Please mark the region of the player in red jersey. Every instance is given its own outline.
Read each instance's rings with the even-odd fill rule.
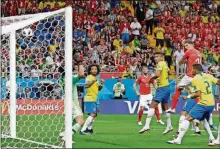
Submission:
[[[151,104],[153,97],[151,93],[151,89],[150,84],[153,84],[156,89],[156,83],[155,83],[152,81],[150,81],[151,77],[152,77],[150,73],[148,73],[148,67],[146,66],[142,66],[142,75],[138,77],[133,86],[135,91],[136,91],[137,95],[140,96],[139,108],[138,117],[138,125],[142,125],[142,123],[141,121],[144,110],[144,107],[145,109],[146,105]],[[158,107],[156,107],[155,110],[155,114],[157,118],[157,122],[163,125],[164,125],[164,122],[160,119],[160,115]],[[137,85],[138,83],[140,86],[140,90],[138,91],[136,87]]]
[[[181,80],[177,86],[176,90],[172,98],[172,104],[171,108],[166,111],[170,113],[175,113],[175,109],[180,95],[184,87],[190,85],[192,80],[193,75],[192,74],[192,66],[195,64],[201,64],[202,59],[202,55],[199,51],[194,48],[194,45],[192,41],[190,40],[186,40],[182,42],[184,43],[183,44],[187,50],[184,55],[182,59],[179,62],[180,65],[184,63],[186,60],[187,64],[187,73]]]

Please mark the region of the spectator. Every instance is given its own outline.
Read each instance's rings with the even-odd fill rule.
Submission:
[[[208,68],[212,65],[208,64],[208,63],[205,59],[202,65],[203,69],[203,70],[206,74],[208,72]]]
[[[100,44],[96,47],[99,54],[103,55],[104,53],[108,51],[108,48],[105,44],[105,40],[100,40]]]
[[[182,49],[181,48],[179,44],[178,43],[177,49],[174,54],[174,59],[176,67],[176,75],[179,76],[180,74],[184,74],[184,64],[179,65],[179,61],[181,60],[184,55],[184,50]]]
[[[188,35],[188,39],[194,42],[195,41],[197,37],[195,33],[194,31],[193,33],[192,29]]]
[[[214,71],[215,77],[220,77],[220,66],[219,66],[217,61],[214,61],[213,65],[213,69]]]
[[[114,39],[113,44],[114,47],[116,47],[120,46],[120,42],[124,42],[120,39],[120,37],[119,33],[116,37],[116,39]]]
[[[134,36],[134,40],[132,42],[132,46],[137,49],[135,50],[140,52],[141,51],[140,47],[141,49],[141,43],[139,39],[138,40],[138,36]]]
[[[116,18],[116,14],[115,16],[113,9],[109,15],[108,14],[108,18],[109,18],[111,22],[115,22]]]
[[[155,27],[159,22],[160,22],[162,14],[162,12],[158,5],[156,3],[156,9],[154,9],[153,14],[153,21]]]
[[[212,0],[210,5],[208,5],[208,7],[211,11],[212,10],[216,11],[218,7],[218,6],[215,2],[215,0]]]
[[[18,0],[17,3],[17,5],[16,5],[18,9],[18,15],[25,14],[26,9],[25,11],[26,5],[25,0]]]
[[[146,18],[146,32],[148,35],[149,31],[150,29],[150,35],[152,35],[153,31],[153,12],[149,7],[148,5],[146,8],[145,20]]]
[[[19,85],[16,92],[16,99],[22,99],[22,93],[23,95],[22,91],[22,87],[23,86]]]
[[[141,22],[141,24],[143,20],[144,22],[145,16],[145,12],[144,14],[145,11],[144,10],[145,6],[144,8],[144,3],[140,1],[135,1],[133,5],[135,13],[136,17],[137,15],[138,22]]]
[[[116,81],[118,81],[115,85],[114,83],[113,89],[114,95],[114,99],[122,99],[124,94],[125,94],[125,87],[123,83],[122,82],[121,78],[120,78]]]
[[[160,45],[162,48],[164,45],[164,35],[165,31],[163,27],[162,27],[160,23],[155,29],[154,27],[154,32],[156,39],[156,47],[158,47]]]
[[[138,36],[139,38],[141,26],[136,17],[134,19],[134,23],[133,21],[130,26],[132,30],[132,36],[134,39],[134,36]]]
[[[124,48],[125,53],[130,54],[128,55],[133,55],[137,53],[136,49],[133,45],[131,41],[129,44],[129,45]]]
[[[124,59],[120,59],[119,64],[116,64],[117,66],[118,71],[122,73],[123,72],[125,72],[126,68],[125,64]]]
[[[121,22],[123,23],[120,23],[119,30],[119,32],[121,36],[121,38],[125,44],[129,42],[130,30],[131,30],[129,22],[128,23],[127,19],[125,19]]]
[[[56,84],[53,89],[53,98],[56,99],[61,99],[62,97],[62,89],[58,86],[60,85]]]
[[[186,11],[184,4],[181,8],[180,12],[179,10],[179,15],[183,18],[186,16],[187,10]]]
[[[22,98],[25,99],[29,99],[33,98],[31,93],[29,87],[26,87],[23,93],[22,94]]]
[[[22,78],[29,78],[30,76],[30,72],[28,68],[29,67],[25,67],[23,72],[22,73]]]
[[[140,41],[141,45],[141,49],[144,50],[146,50],[147,49],[149,44],[149,40],[147,39],[147,35],[145,34],[141,34]]]
[[[125,79],[133,79],[134,77],[134,75],[131,69],[130,70],[130,66],[126,66],[126,69],[123,73],[122,78]]]
[[[34,65],[31,67],[31,77],[34,78],[39,78],[41,76],[42,72],[42,71],[38,69],[38,66]]]
[[[213,54],[212,53],[208,53],[208,55],[206,59],[206,60],[209,64],[213,64],[215,60],[213,57]]]

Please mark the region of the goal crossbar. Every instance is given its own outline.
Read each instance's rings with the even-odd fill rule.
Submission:
[[[5,34],[10,32],[15,31],[21,28],[24,28],[26,26],[34,23],[41,20],[53,15],[55,15],[59,13],[65,12],[69,7],[65,8],[63,8],[59,10],[52,12],[41,13],[33,15],[29,15],[25,16],[26,15],[15,17],[9,17],[1,18],[1,20],[11,19],[15,19],[15,18],[19,19],[24,18],[28,18],[25,20],[21,21],[13,23],[12,23],[9,25],[2,26],[2,30],[1,34]]]

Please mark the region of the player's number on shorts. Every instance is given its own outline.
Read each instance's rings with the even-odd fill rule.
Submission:
[[[195,63],[201,64],[202,63],[202,59],[201,58],[197,58],[195,61],[197,62]]]
[[[210,88],[211,87],[208,81],[203,82],[206,84],[206,94],[210,94],[211,93]]]

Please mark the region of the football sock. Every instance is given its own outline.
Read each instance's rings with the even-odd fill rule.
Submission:
[[[200,132],[200,130],[198,126],[197,127],[197,123],[199,123],[199,121],[195,119],[193,121],[193,125],[195,129],[195,132]]]
[[[141,108],[138,113],[138,121],[139,123],[142,119],[143,111]]]
[[[187,131],[189,127],[190,123],[188,120],[184,120],[180,125],[180,130],[178,135],[177,140],[180,140],[181,141]]]
[[[212,113],[211,115],[210,113],[209,124],[212,125],[213,125]]]
[[[172,98],[172,102],[171,109],[175,109],[178,102],[179,97],[181,93],[181,91],[177,88],[175,91],[175,92]]]
[[[171,120],[171,114],[169,113],[165,113],[165,115],[167,119],[167,128],[172,127]]]
[[[215,139],[213,135],[209,125],[207,121],[208,120],[204,120],[201,122],[204,128],[205,129],[209,136],[209,140],[214,140]]]
[[[85,131],[92,122],[93,121],[93,117],[92,116],[88,116],[88,117],[85,122],[81,130],[82,132]]]
[[[155,114],[157,118],[157,120],[161,120],[160,116],[159,109],[157,106],[155,109]]]
[[[185,116],[183,115],[181,115],[179,121],[179,125],[178,132],[180,132],[180,126],[185,119]]]
[[[194,126],[195,128],[195,132],[200,132],[200,130],[198,126]]]
[[[72,127],[73,133],[75,133],[79,130],[80,130],[81,127],[80,124],[77,123],[73,126]]]
[[[90,131],[93,127],[95,120],[95,118],[93,118],[93,119],[89,126],[88,127],[88,128]]]
[[[149,125],[150,127],[150,123],[155,111],[155,109],[154,108],[150,108],[148,112],[148,114],[146,120],[145,128],[150,128]]]

